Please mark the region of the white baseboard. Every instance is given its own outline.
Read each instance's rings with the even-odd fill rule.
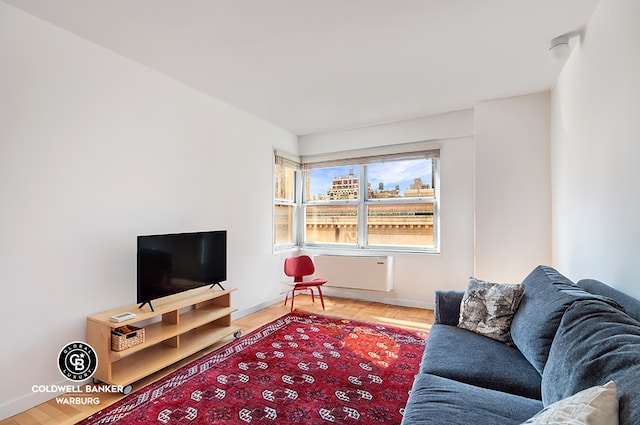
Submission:
[[[395,297],[383,292],[378,292],[374,293],[360,290],[323,287],[323,294],[339,298],[343,298],[367,301],[383,303],[385,304],[406,307],[434,310],[434,300],[422,301],[411,299],[404,299]]]
[[[256,312],[280,302],[283,302],[283,298],[279,296],[278,297],[264,302],[248,308],[236,312],[232,314],[232,320],[235,320]]]

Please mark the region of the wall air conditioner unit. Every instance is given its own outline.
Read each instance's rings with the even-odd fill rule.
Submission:
[[[313,258],[316,270],[315,275],[329,280],[324,286],[354,289],[359,289],[388,292],[393,289],[393,257],[385,256],[349,256],[327,255],[318,255]]]

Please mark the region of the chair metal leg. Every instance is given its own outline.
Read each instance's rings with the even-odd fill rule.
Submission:
[[[290,312],[293,312],[294,310],[294,305],[295,293],[295,289],[290,292],[292,292],[291,301],[292,301],[291,303],[291,307]]]
[[[325,310],[324,300],[323,299],[323,295],[320,286],[318,286],[316,287],[320,296],[320,298],[323,310]]]
[[[325,310],[325,307],[323,295],[320,286],[314,286],[316,287],[299,288],[299,290],[309,290],[311,294],[312,302],[316,303],[315,302],[315,294],[313,288],[317,289],[320,299],[323,310]],[[286,293],[284,304],[286,307],[288,300],[290,294],[291,296],[291,307],[290,311],[293,312],[294,310],[294,305],[295,295],[296,289],[292,289]]]

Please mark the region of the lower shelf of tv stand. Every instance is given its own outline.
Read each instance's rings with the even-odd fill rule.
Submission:
[[[87,343],[93,347],[98,357],[98,364],[93,378],[104,383],[125,387],[162,369],[188,357],[231,336],[239,336],[240,328],[231,325],[231,315],[237,310],[231,307],[231,294],[236,288],[223,289],[202,287],[156,300],[154,312],[149,308],[140,309],[134,304],[95,314],[87,317]],[[145,335],[141,343],[120,351],[112,350],[111,334],[114,329],[125,325],[130,325],[144,328]],[[125,322],[115,323],[110,321],[111,316],[126,311],[136,311],[136,317]]]
[[[212,327],[201,327],[181,335],[179,347],[174,347],[161,343],[137,352],[135,356],[129,356],[117,361],[112,364],[112,374],[109,384],[124,386],[137,381],[172,364],[177,362],[239,332],[240,328],[234,326],[226,327],[210,326]]]
[[[180,325],[168,325],[162,322],[158,322],[144,327],[145,331],[145,339],[144,343],[129,348],[119,352],[113,351],[111,354],[112,361],[117,361],[140,351],[149,349],[148,347],[157,344],[161,344],[170,338],[180,335],[181,347],[184,343],[183,339],[188,336],[184,332],[194,332],[199,326],[213,322],[218,319],[225,318],[237,310],[229,307],[227,308],[215,308],[210,310],[206,309],[194,310],[180,316]],[[221,329],[231,329],[227,327],[221,328],[217,327]],[[214,334],[218,334],[217,330]]]

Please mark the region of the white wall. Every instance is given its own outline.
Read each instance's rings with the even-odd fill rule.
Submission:
[[[638,164],[640,156],[640,3],[636,0],[601,0],[588,24],[581,43],[576,47],[565,65],[552,92],[553,259],[554,264],[573,280],[589,277],[603,280],[636,297],[640,297],[640,190],[640,168]]]
[[[135,301],[135,238],[136,234],[226,228],[229,232],[229,285],[240,287],[233,302],[243,313],[271,301],[281,293],[282,257],[272,255],[272,147],[306,155],[427,140],[440,140],[442,189],[441,253],[437,255],[396,255],[395,290],[389,294],[344,291],[337,294],[408,305],[431,306],[435,289],[465,289],[468,276],[507,281],[521,280],[536,264],[549,262],[574,280],[592,276],[640,297],[638,250],[640,205],[637,189],[640,123],[636,115],[640,109],[640,4],[634,0],[601,0],[580,43],[568,60],[550,97],[541,94],[484,102],[469,110],[354,130],[306,136],[299,141],[290,134],[0,2],[0,216],[1,322],[20,329],[0,356],[0,371],[6,384],[0,387],[0,419],[45,399],[31,393],[31,386],[61,382],[54,361],[62,344],[84,337],[85,315]]]
[[[32,394],[31,386],[64,382],[56,367],[57,352],[68,342],[85,339],[85,315],[136,302],[135,262],[136,234],[219,229],[229,230],[228,284],[240,288],[233,296],[235,306],[242,311],[279,297],[282,260],[272,255],[272,176],[271,159],[273,147],[296,153],[297,137],[0,2],[0,215],[0,267],[1,273],[0,322],[6,335],[0,351],[0,419],[43,401],[51,395]]]
[[[301,155],[309,155],[438,139],[441,147],[440,173],[441,177],[441,254],[394,254],[394,290],[389,293],[369,291],[326,288],[327,294],[433,309],[434,291],[440,289],[465,289],[469,278],[473,273],[473,181],[474,177],[473,110],[466,110],[400,122],[332,133],[319,134],[301,137],[299,150]]]
[[[475,217],[476,221],[475,262],[476,277],[499,282],[520,282],[537,264],[551,264],[550,163],[550,147],[549,143],[550,125],[549,93],[535,94],[482,102],[475,106]]]

